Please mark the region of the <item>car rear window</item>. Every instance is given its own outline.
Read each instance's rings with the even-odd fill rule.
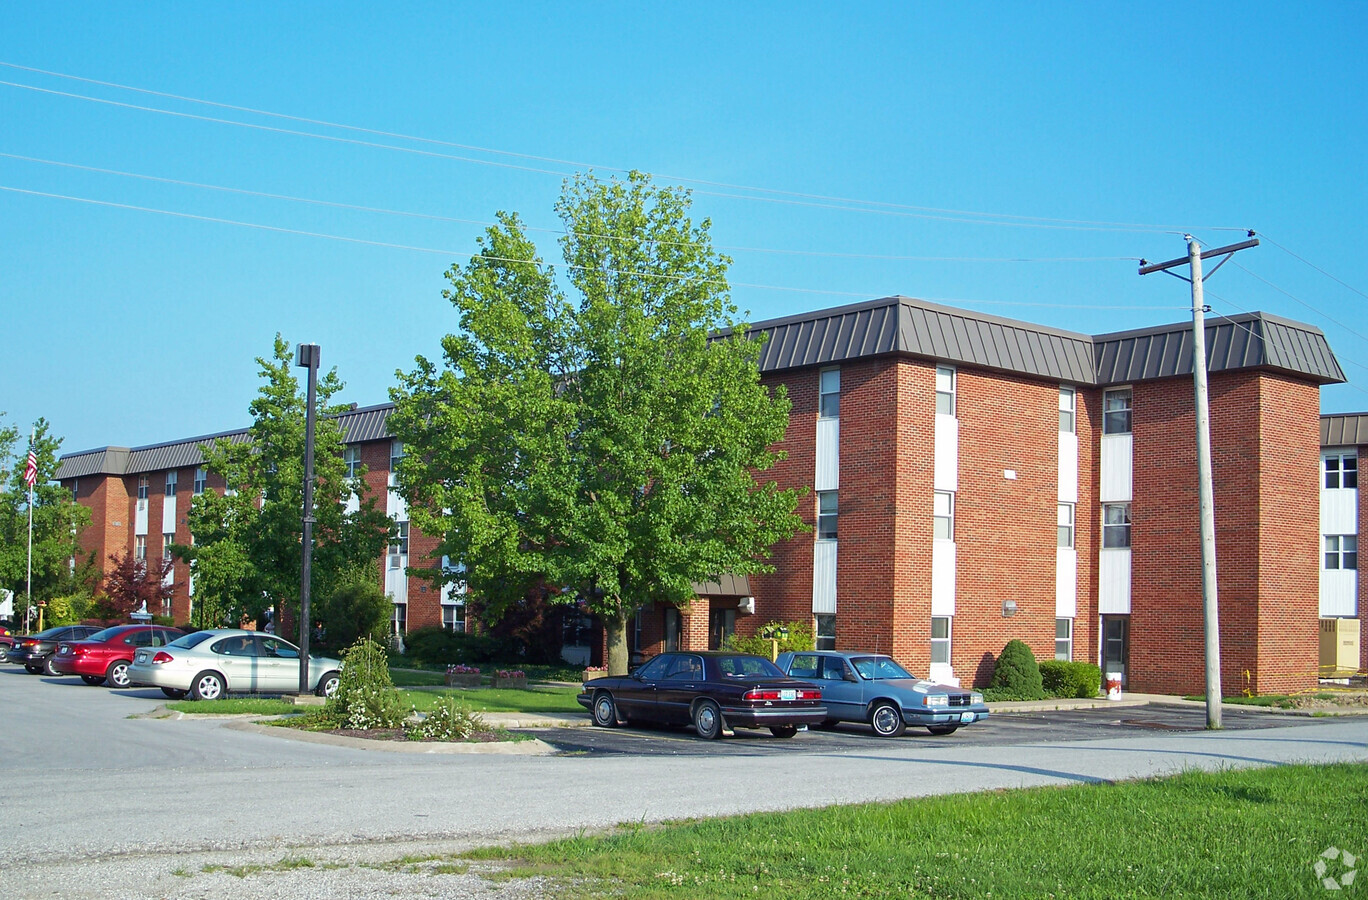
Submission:
[[[726,677],[785,677],[783,672],[773,663],[761,657],[749,656],[725,656],[716,658],[719,669]]]
[[[105,641],[115,636],[119,633],[122,626],[115,626],[98,631],[91,635],[86,639],[93,641]]]
[[[168,645],[169,646],[184,649],[189,649],[194,647],[214,636],[211,632],[196,632],[182,636]]]

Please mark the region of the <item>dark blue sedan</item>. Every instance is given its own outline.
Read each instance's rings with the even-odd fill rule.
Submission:
[[[981,694],[916,678],[889,656],[875,653],[838,651],[805,651],[780,653],[777,664],[788,676],[810,680],[819,685],[827,712],[827,726],[842,721],[869,723],[877,735],[888,737],[900,736],[907,726],[923,726],[936,735],[951,734],[962,726],[987,719],[989,712]]]

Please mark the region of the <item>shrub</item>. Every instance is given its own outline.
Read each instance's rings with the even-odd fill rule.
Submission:
[[[1032,651],[1024,642],[1015,639],[1008,642],[997,659],[990,687],[994,699],[1030,700],[1043,699],[1045,695],[1042,684],[1041,671]]]
[[[726,649],[770,658],[773,645],[770,634],[777,634],[787,628],[787,638],[779,638],[779,652],[797,651],[809,651],[815,649],[815,642],[810,624],[803,622],[785,622],[771,621],[759,627],[755,635],[748,637],[734,634],[728,637],[723,646]]]
[[[1043,689],[1049,696],[1071,698],[1094,698],[1098,696],[1101,684],[1101,675],[1100,668],[1092,663],[1055,660],[1046,660],[1039,663]]]
[[[487,663],[506,658],[511,658],[508,642],[483,635],[449,632],[439,626],[429,626],[413,630],[405,636],[405,659],[421,666],[425,665],[440,666],[455,664]]]
[[[402,727],[411,712],[404,709],[398,692],[393,685],[384,648],[368,637],[363,637],[342,654],[343,662],[337,691],[326,703],[323,718],[335,727],[361,729]]]
[[[379,639],[384,635],[393,606],[378,585],[372,580],[356,579],[342,584],[328,595],[313,613],[313,623],[325,626],[325,639],[318,642],[321,646],[336,647],[349,647],[361,638]]]
[[[440,698],[423,719],[408,724],[405,729],[406,737],[411,740],[452,741],[466,741],[473,733],[490,730],[481,716],[455,697],[450,695]]]

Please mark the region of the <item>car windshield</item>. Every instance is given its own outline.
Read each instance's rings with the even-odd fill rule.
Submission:
[[[914,677],[892,659],[887,657],[861,657],[850,660],[860,676],[868,680],[895,679],[913,679]]]
[[[183,636],[172,642],[167,646],[185,649],[189,649],[195,647],[213,636],[213,632],[195,632]]]
[[[717,666],[724,676],[736,678],[755,677],[785,677],[783,672],[774,664],[768,660],[761,657],[737,655],[717,657]]]
[[[100,642],[108,640],[119,634],[123,626],[114,626],[96,632],[85,639],[94,642]]]

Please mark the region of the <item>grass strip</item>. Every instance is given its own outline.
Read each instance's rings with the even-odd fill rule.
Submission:
[[[884,898],[1279,898],[1328,896],[1312,867],[1332,845],[1358,856],[1368,852],[1362,824],[1368,804],[1368,764],[1339,764],[1187,773],[1164,779],[1005,791],[624,828],[611,836],[567,839],[544,845],[489,848],[464,854],[467,858],[516,860],[507,877],[548,876],[557,883],[557,897],[660,898]],[[1342,859],[1330,863],[1328,875],[1344,871]]]
[[[579,688],[561,687],[547,687],[526,690],[510,689],[495,689],[436,691],[401,691],[404,705],[411,705],[420,711],[426,711],[432,708],[441,697],[454,695],[477,712],[507,712],[540,713],[563,712],[584,713],[583,709],[575,700]]]
[[[292,702],[279,699],[255,697],[241,697],[198,701],[179,701],[167,703],[165,707],[174,711],[191,714],[202,714],[233,715],[242,714],[265,715],[281,715],[300,711]]]

